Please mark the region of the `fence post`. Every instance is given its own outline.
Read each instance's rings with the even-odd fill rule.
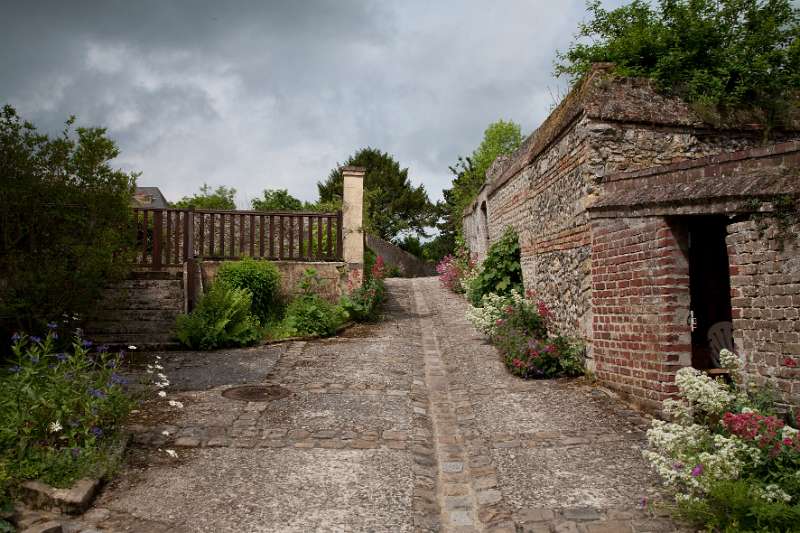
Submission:
[[[346,166],[342,168],[343,182],[342,228],[343,240],[343,260],[347,263],[349,280],[354,287],[363,284],[364,252],[363,221],[363,182],[366,169],[362,167]]]
[[[163,234],[163,211],[158,210],[153,213],[153,236],[152,259],[152,270],[160,270],[162,265],[162,260],[161,245]]]
[[[196,268],[194,248],[194,207],[190,207],[184,214],[184,237],[183,241],[184,255],[184,263],[186,271],[186,286],[185,290],[186,312],[191,312],[194,307],[195,302],[196,282]]]

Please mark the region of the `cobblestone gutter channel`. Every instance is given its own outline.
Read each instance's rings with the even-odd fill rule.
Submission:
[[[414,297],[421,330],[423,348],[426,386],[430,394],[430,407],[434,433],[438,472],[438,498],[444,530],[477,531],[484,530],[478,516],[476,491],[469,482],[470,477],[467,465],[467,456],[463,444],[464,440],[460,433],[456,420],[455,407],[450,394],[447,373],[441,357],[438,340],[431,320],[426,319],[430,314],[430,310],[420,290],[419,283],[414,282]]]

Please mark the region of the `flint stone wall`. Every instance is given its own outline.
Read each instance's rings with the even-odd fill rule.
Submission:
[[[591,358],[592,338],[591,281],[591,233],[587,210],[602,193],[604,177],[610,174],[647,168],[757,146],[763,139],[763,131],[750,129],[716,129],[703,123],[683,101],[659,95],[648,80],[610,77],[601,65],[571,92],[536,131],[529,136],[512,156],[498,160],[487,173],[487,180],[477,199],[465,212],[463,220],[466,240],[477,260],[483,260],[488,245],[481,240],[481,227],[485,226],[489,244],[495,242],[509,225],[519,233],[522,252],[522,268],[525,288],[536,291],[537,297],[548,303],[554,313],[556,325],[562,332],[585,339]],[[480,205],[486,199],[488,220],[482,223]]]
[[[800,237],[800,224],[791,225],[780,231],[775,219],[757,219],[728,225],[727,245],[730,265],[734,338],[735,346],[744,363],[744,380],[759,385],[771,382],[784,405],[800,407]]]

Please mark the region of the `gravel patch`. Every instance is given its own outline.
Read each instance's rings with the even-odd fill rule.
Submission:
[[[533,507],[546,508],[558,508],[582,506],[605,508],[624,506],[635,509],[643,497],[655,494],[654,485],[656,480],[641,457],[641,445],[622,441],[622,443],[606,443],[602,446],[584,446],[504,450],[500,449],[492,450],[492,459],[497,468],[501,491],[506,501],[516,510]]]
[[[199,532],[296,532],[344,530],[402,532],[413,530],[410,515],[412,490],[411,461],[408,453],[383,450],[268,450],[204,449],[193,453],[179,466],[150,468],[138,484],[118,487],[112,496],[99,503],[112,511],[125,513],[137,518],[184,526]]]

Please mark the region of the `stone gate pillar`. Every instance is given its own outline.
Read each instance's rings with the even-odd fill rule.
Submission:
[[[342,207],[343,217],[343,259],[347,265],[350,285],[354,287],[360,286],[363,281],[364,255],[363,210],[363,183],[366,168],[345,165],[342,169],[343,179],[343,203]]]

